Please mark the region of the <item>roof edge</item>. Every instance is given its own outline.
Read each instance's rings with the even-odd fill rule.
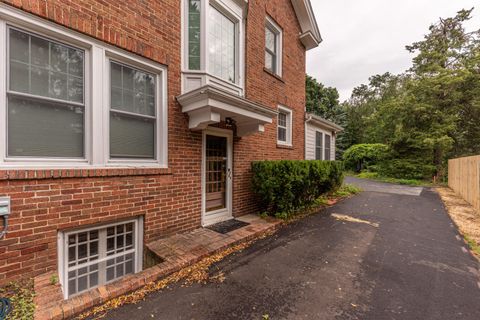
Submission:
[[[317,20],[316,20],[310,0],[291,0],[292,4],[294,8],[299,22],[302,30],[302,34],[306,34],[311,33],[317,44],[314,47],[318,46],[323,40],[318,26]],[[309,47],[306,49],[310,49],[313,47]]]
[[[315,124],[326,127],[335,131],[336,132],[340,132],[344,130],[343,127],[340,126],[331,121],[325,119],[319,116],[312,113],[306,113],[306,121],[307,123],[312,122]]]

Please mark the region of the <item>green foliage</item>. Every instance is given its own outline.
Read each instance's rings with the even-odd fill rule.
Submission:
[[[312,77],[307,75],[306,78],[306,108],[308,112],[313,113],[323,118],[335,121],[335,117],[339,111],[339,94],[336,88],[326,87],[322,84],[317,82],[317,80]]]
[[[358,144],[350,147],[343,155],[344,164],[346,169],[353,170],[357,172],[361,171],[369,166],[377,164],[379,160],[381,160],[387,157],[389,150],[387,145],[381,144]]]
[[[480,30],[469,32],[465,31],[464,24],[471,18],[472,10],[461,10],[455,17],[443,19],[432,25],[423,40],[406,47],[414,55],[412,68],[398,76],[387,73],[370,77],[368,84],[364,84],[354,89],[351,98],[340,106],[341,111],[337,118],[344,131],[337,139],[337,146],[343,151],[356,144],[372,144],[379,143],[387,145],[390,151],[389,159],[399,160],[395,162],[387,161],[377,168],[383,174],[392,175],[396,178],[430,178],[434,175],[441,179],[446,173],[446,159],[480,153],[480,131],[478,127],[480,120]]]
[[[431,180],[436,171],[436,167],[430,164],[426,164],[422,162],[417,160],[403,159],[393,159],[391,160],[387,160],[380,162],[376,169],[380,176],[393,177],[400,179],[408,179],[427,180]]]
[[[344,184],[337,190],[332,193],[333,198],[334,197],[338,197],[342,198],[357,194],[361,192],[362,190],[358,187],[354,185],[350,184]]]
[[[0,288],[0,296],[4,297],[9,298],[13,307],[11,312],[8,317],[8,319],[12,319],[27,320],[34,318],[35,305],[33,299],[34,297],[33,280],[27,280],[29,281],[17,282],[13,282],[4,287]]]
[[[310,206],[323,194],[333,191],[339,188],[343,181],[343,163],[334,161],[295,161],[283,160],[281,161],[260,161],[252,163],[253,176],[252,181],[253,190],[257,196],[265,212],[282,218],[286,218],[296,210]]]
[[[475,255],[480,256],[480,246],[475,240],[470,237],[466,235],[464,236],[465,240],[472,251]]]
[[[394,178],[390,177],[380,176],[378,172],[363,171],[357,175],[355,175],[359,178],[375,180],[385,182],[404,185],[417,186],[431,186],[431,183],[427,181],[423,180],[411,179],[402,179]]]
[[[55,285],[58,284],[59,278],[58,280],[58,275],[54,274],[50,277],[50,283],[51,285]]]

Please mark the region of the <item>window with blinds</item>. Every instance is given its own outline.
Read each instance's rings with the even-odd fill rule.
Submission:
[[[156,105],[155,97],[156,93],[155,76],[144,71],[112,61],[110,63],[111,76],[110,87],[111,92],[110,107],[110,158],[141,159],[155,159]]]
[[[7,131],[7,156],[11,157],[60,158],[85,158],[85,153],[85,109],[84,88],[85,84],[84,73],[84,51],[34,34],[10,27],[8,31],[8,50]]]

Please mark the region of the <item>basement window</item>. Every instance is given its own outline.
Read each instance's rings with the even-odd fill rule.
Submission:
[[[60,235],[59,267],[65,299],[116,280],[126,275],[141,271],[142,267],[142,218],[130,221],[63,233]]]

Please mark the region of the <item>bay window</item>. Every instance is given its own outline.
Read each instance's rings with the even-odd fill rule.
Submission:
[[[235,83],[235,43],[236,39],[235,32],[236,27],[234,21],[233,21],[223,13],[213,6],[210,6],[209,27],[209,40],[208,44],[209,48],[208,53],[210,72],[214,75],[231,82]]]
[[[201,0],[188,0],[188,68],[191,70],[200,70],[200,66],[201,62],[200,60],[201,42]]]
[[[168,133],[167,120],[166,67],[146,59],[108,45],[87,36],[80,35],[6,8],[2,12],[0,20],[0,116],[0,167],[61,167],[110,166],[140,166],[167,167]],[[21,27],[16,24],[21,20]]]
[[[183,0],[183,36],[184,46],[182,80],[183,93],[193,90],[204,85],[212,85],[233,93],[243,95],[244,43],[244,9],[245,4],[234,0]]]

